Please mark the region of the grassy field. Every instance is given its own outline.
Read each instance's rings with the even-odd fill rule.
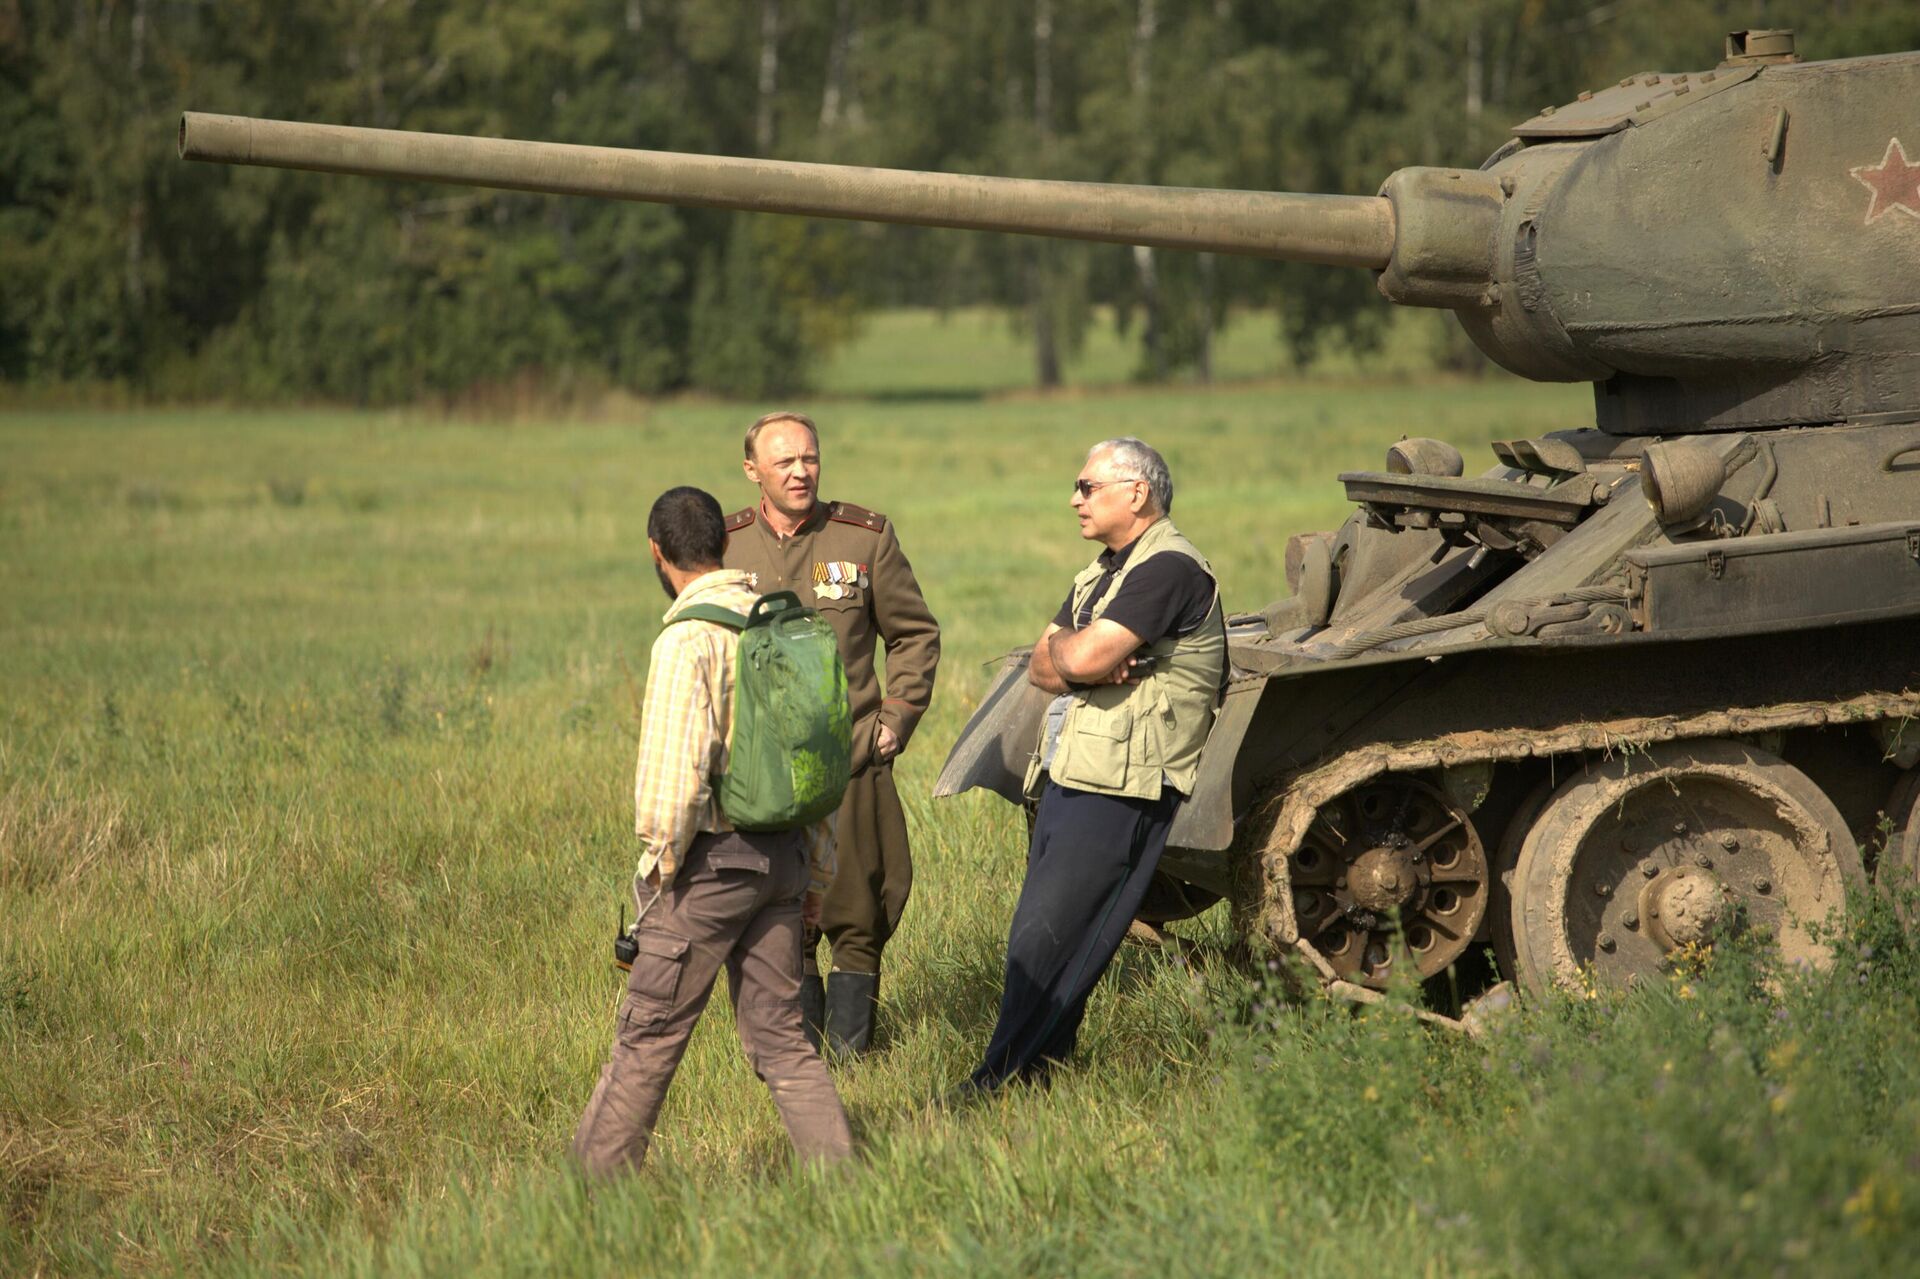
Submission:
[[[869,321],[857,341],[834,353],[820,373],[820,390],[825,395],[967,400],[994,393],[1020,392],[1034,384],[1032,339],[1017,331],[1007,312],[978,306],[947,311],[913,310],[889,313]],[[1393,312],[1379,350],[1361,355],[1334,341],[1316,357],[1311,372],[1316,378],[1365,377],[1372,380],[1402,380],[1427,373],[1450,318],[1442,312],[1405,309]],[[1278,377],[1289,373],[1272,315],[1233,313],[1215,336],[1213,362],[1216,379],[1227,382]],[[1119,388],[1131,382],[1139,361],[1138,333],[1120,334],[1103,307],[1088,331],[1083,349],[1062,367],[1069,388]]]
[[[1214,558],[1232,608],[1254,608],[1280,592],[1284,537],[1342,516],[1335,471],[1371,466],[1401,434],[1436,434],[1483,458],[1485,440],[1586,422],[1586,392],[1510,382],[1343,380],[1051,397],[944,399],[969,362],[888,375],[913,343],[885,323],[836,372],[844,398],[822,404],[828,490],[892,514],[948,637],[935,705],[899,770],[920,869],[883,994],[885,1052],[838,1073],[865,1159],[835,1176],[793,1172],[771,1104],[743,1062],[721,1003],[699,1028],[644,1176],[587,1192],[561,1154],[606,1049],[619,986],[606,952],[633,855],[628,804],[637,694],[663,602],[644,557],[644,511],[664,486],[692,482],[744,503],[737,437],[761,405],[658,404],[605,420],[500,424],[347,412],[11,413],[0,430],[0,1272],[309,1274],[742,1273],[753,1267],[798,1274],[1408,1274],[1899,1273],[1920,1237],[1920,962],[1883,907],[1866,913],[1833,975],[1763,974],[1741,954],[1628,999],[1530,1009],[1485,1044],[1437,1036],[1394,1016],[1288,1006],[1266,980],[1210,958],[1227,938],[1217,916],[1186,926],[1191,957],[1129,949],[1094,1002],[1077,1064],[1050,1090],[952,1116],[930,1103],[973,1064],[990,1026],[1022,852],[1016,815],[995,800],[925,797],[998,652],[1033,638],[1086,553],[1067,514],[1067,484],[1093,439],[1137,432],[1170,455],[1182,527]]]

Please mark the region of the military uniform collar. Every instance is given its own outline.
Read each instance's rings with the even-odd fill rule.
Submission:
[[[784,535],[778,532],[767,510],[764,496],[761,501],[758,518],[769,534],[778,542],[784,542],[816,530],[830,519],[831,504],[819,498],[817,494],[812,508],[791,534]]]

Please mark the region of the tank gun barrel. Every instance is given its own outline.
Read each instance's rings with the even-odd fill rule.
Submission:
[[[185,112],[178,132],[181,158],[681,205],[1017,233],[1378,269],[1386,267],[1394,248],[1394,215],[1388,200],[1377,197],[1172,188],[932,173],[425,133]]]
[[[1914,418],[1920,411],[1920,241],[1909,106],[1920,93],[1920,52],[1799,64],[1784,32],[1743,32],[1730,37],[1727,60],[1710,72],[1637,75],[1539,112],[1478,169],[1410,166],[1386,175],[1376,196],[1166,188],[902,171],[382,130],[190,113],[181,118],[180,155],[194,159],[685,205],[1031,234],[1372,269],[1378,292],[1393,304],[1450,309],[1476,346],[1508,370],[1536,380],[1595,383],[1596,422],[1611,433],[1651,435]]]

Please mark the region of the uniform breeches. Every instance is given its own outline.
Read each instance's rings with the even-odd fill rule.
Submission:
[[[899,923],[911,889],[912,869],[906,823],[890,763],[867,766],[853,775],[838,815],[836,838],[838,869],[822,903],[821,928],[831,948],[833,968],[846,972],[879,973],[882,952]]]

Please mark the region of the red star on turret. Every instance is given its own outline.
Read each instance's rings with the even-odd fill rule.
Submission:
[[[1880,165],[1851,168],[1850,174],[1874,193],[1866,219],[1869,224],[1883,214],[1897,208],[1915,217],[1920,217],[1920,167],[1909,163],[1903,146],[1897,138],[1891,138]]]

